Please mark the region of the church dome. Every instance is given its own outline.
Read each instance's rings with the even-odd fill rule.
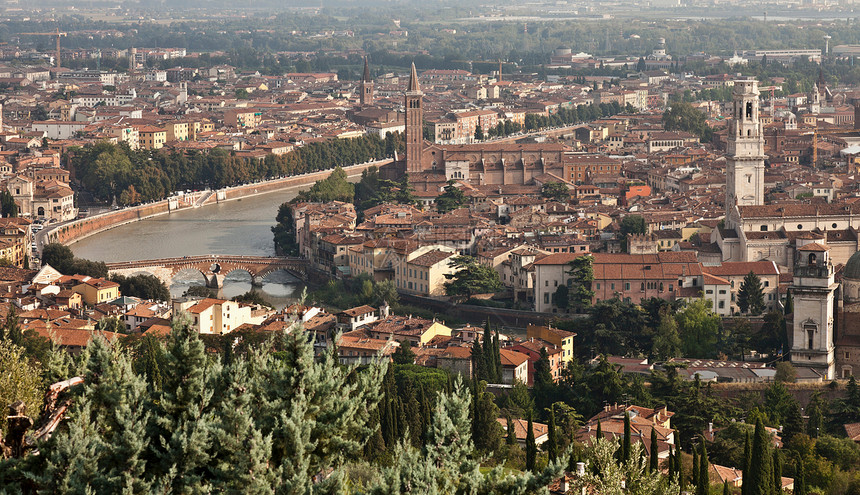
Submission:
[[[854,253],[847,262],[843,270],[843,278],[857,279],[860,280],[860,250],[859,252]]]

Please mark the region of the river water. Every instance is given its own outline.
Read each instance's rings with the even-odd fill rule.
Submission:
[[[120,226],[83,239],[69,246],[77,257],[106,262],[127,261],[191,255],[220,254],[267,256],[275,254],[271,230],[279,205],[295,197],[299,190],[309,186],[303,186],[198,208],[192,208]],[[266,277],[261,291],[268,301],[281,308],[295,301],[303,287],[300,281],[285,272],[275,272]],[[231,298],[251,290],[251,278],[247,272],[235,271],[227,275],[218,297]],[[175,277],[170,289],[173,296],[181,296],[191,285],[206,285],[202,275],[195,271],[182,271]]]

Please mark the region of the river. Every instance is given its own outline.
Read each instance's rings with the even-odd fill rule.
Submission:
[[[294,198],[299,191],[310,186],[298,186],[284,190],[198,208],[191,208],[123,225],[83,239],[69,246],[77,257],[106,262],[139,260],[191,255],[220,254],[267,256],[275,255],[271,229],[280,204]],[[261,291],[266,299],[280,309],[295,301],[304,287],[301,281],[284,272],[275,272],[266,277]],[[251,290],[250,275],[239,270],[228,274],[218,297],[231,298]],[[204,280],[200,272],[184,271],[176,275],[170,289],[173,297],[180,296],[192,285],[204,285]],[[360,176],[349,177],[353,182]]]

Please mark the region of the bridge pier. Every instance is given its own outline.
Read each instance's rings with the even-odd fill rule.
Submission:
[[[207,288],[219,289],[223,287],[225,275],[213,273],[208,274],[203,274],[205,279]]]
[[[252,276],[252,280],[251,284],[253,288],[262,288],[264,284],[262,276]]]

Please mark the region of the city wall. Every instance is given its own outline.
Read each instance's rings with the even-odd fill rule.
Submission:
[[[328,176],[332,170],[326,170],[217,190],[196,192],[143,205],[107,212],[76,220],[56,228],[48,233],[48,242],[58,242],[64,244],[69,244],[95,234],[129,223],[185,209],[239,199],[298,186],[309,185]],[[343,167],[349,176],[357,175],[372,166],[381,167],[393,163],[391,159]]]

